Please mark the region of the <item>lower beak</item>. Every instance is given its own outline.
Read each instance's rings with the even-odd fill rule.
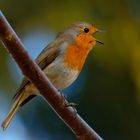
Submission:
[[[105,44],[99,40],[95,39],[96,42],[103,45]]]

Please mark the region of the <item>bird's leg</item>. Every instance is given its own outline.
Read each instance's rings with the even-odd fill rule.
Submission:
[[[61,91],[59,91],[64,101],[65,108],[66,107],[73,107],[75,110],[78,105],[79,104],[71,102],[69,103],[66,99],[66,94],[65,94]]]

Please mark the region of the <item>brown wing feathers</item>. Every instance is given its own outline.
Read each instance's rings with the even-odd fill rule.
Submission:
[[[58,55],[59,51],[58,49],[55,49],[55,52],[53,47],[46,47],[40,54],[35,61],[36,61],[36,62],[42,70],[55,60],[55,59]],[[20,94],[24,88],[29,82],[25,77],[24,78],[19,88],[13,98],[15,101],[17,98]],[[34,95],[30,96],[21,104],[23,105],[27,102],[34,97],[36,96]]]

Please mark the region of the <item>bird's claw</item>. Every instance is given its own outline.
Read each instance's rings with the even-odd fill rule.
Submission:
[[[73,107],[75,108],[79,105],[76,103],[70,102],[70,103],[65,101],[65,107]]]

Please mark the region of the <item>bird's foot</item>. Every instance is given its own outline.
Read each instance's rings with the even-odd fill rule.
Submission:
[[[74,111],[75,116],[77,113],[76,106],[77,108],[78,104],[71,102],[66,101],[68,100],[64,100],[64,106],[67,107],[72,107]]]
[[[71,107],[75,108],[79,105],[76,103],[70,102],[70,103],[65,100],[65,107]]]
[[[64,94],[61,90],[60,92],[62,97],[64,101],[63,105],[66,107],[72,107],[73,108],[75,112],[77,112],[76,109],[76,107],[79,105],[77,103],[69,102],[66,100],[66,94]]]

